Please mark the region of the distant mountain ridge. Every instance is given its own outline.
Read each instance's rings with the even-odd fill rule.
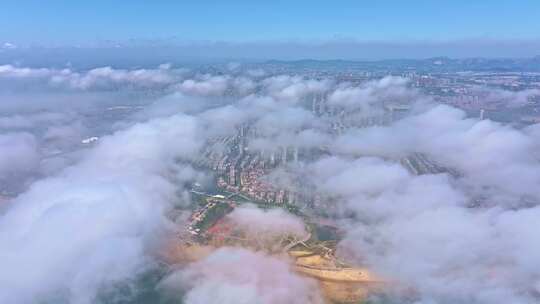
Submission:
[[[399,69],[406,70],[408,69],[421,71],[426,70],[438,72],[473,71],[524,72],[540,72],[540,55],[530,58],[481,58],[477,57],[473,58],[454,59],[446,57],[436,57],[424,59],[389,59],[372,61],[352,60],[321,60],[309,59],[286,61],[288,60],[269,60],[264,62],[264,64],[277,65],[281,65],[293,67],[314,68],[342,67],[364,69],[389,69],[394,70]]]

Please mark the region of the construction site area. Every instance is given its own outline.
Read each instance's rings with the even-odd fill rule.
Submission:
[[[299,275],[316,280],[326,303],[362,303],[370,294],[380,292],[384,287],[385,281],[372,273],[368,269],[349,264],[335,256],[336,245],[340,236],[337,228],[327,225],[322,225],[311,222],[305,224],[306,229],[304,234],[292,233],[284,231],[277,232],[259,231],[238,225],[227,216],[237,206],[235,202],[221,197],[211,197],[206,199],[206,204],[193,213],[187,226],[180,231],[178,237],[169,243],[163,255],[169,264],[185,264],[201,260],[219,248],[228,247],[241,247],[268,254],[287,261],[290,265],[291,270]]]

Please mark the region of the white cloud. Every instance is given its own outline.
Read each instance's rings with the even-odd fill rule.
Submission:
[[[213,253],[202,261],[193,264],[184,269],[174,273],[162,283],[164,287],[178,291],[178,286],[185,286],[186,292],[183,301],[189,304],[207,304],[218,303],[222,304],[253,303],[271,304],[276,303],[294,304],[317,303],[322,303],[322,299],[314,281],[299,276],[291,271],[289,264],[285,261],[259,253],[252,252],[244,249],[222,248]]]
[[[4,42],[6,43],[3,43],[1,48],[6,49],[15,49],[18,47],[14,44],[9,42]]]
[[[202,79],[188,79],[184,81],[177,86],[177,89],[186,94],[204,96],[210,96],[223,95],[228,88],[230,79],[225,76],[218,76],[204,75],[200,77]]]
[[[26,172],[34,170],[38,166],[39,160],[39,155],[38,144],[34,136],[28,133],[7,133],[3,134],[0,134],[0,177],[4,177],[4,178],[10,174]]]
[[[328,100],[330,106],[335,106],[349,110],[360,110],[368,114],[372,114],[379,109],[384,102],[397,103],[401,102],[410,103],[419,97],[415,91],[407,87],[408,79],[400,77],[388,76],[379,80],[375,80],[364,83],[358,86],[349,86],[347,85],[339,87],[329,95]]]
[[[168,169],[176,158],[190,158],[201,144],[196,137],[197,123],[190,117],[179,115],[165,119],[159,119],[140,124],[106,137],[79,162],[54,176],[35,183],[24,193],[12,200],[10,207],[0,220],[0,266],[3,270],[0,275],[0,301],[7,303],[31,303],[54,296],[64,299],[71,303],[92,303],[103,284],[110,284],[132,278],[149,266],[149,257],[145,251],[158,232],[166,227],[164,212],[173,201],[177,187],[166,178]]]

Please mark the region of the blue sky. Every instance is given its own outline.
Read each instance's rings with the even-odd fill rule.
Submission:
[[[278,59],[355,59],[422,58],[439,56],[460,57],[529,57],[540,55],[540,0],[326,0],[288,0],[199,0],[195,1],[161,0],[0,0],[0,53],[12,44],[24,47],[31,46],[48,47],[77,46],[85,49],[113,47],[135,48],[142,58],[161,53],[166,58],[180,54],[185,57],[257,59],[265,58]],[[10,60],[20,60],[4,52],[0,60],[9,55]],[[171,45],[178,49],[170,50]]]
[[[438,0],[428,1],[424,0],[332,1],[237,1],[233,0],[213,1],[166,1],[118,0],[114,1],[96,0],[89,1],[57,0],[1,0],[0,5],[0,41],[8,41],[18,44],[65,45],[89,43],[104,40],[153,39],[168,39],[175,36],[178,41],[231,41],[240,42],[253,41],[353,39],[364,41],[393,41],[432,40],[441,41],[483,38],[504,40],[517,39],[540,40],[540,0]]]

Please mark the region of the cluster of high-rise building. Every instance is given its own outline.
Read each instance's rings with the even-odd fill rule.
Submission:
[[[301,159],[314,157],[318,154],[323,154],[327,147],[323,146],[304,150],[294,146],[285,146],[277,144],[264,150],[251,150],[247,148],[249,141],[262,135],[255,125],[247,123],[239,126],[236,135],[218,137],[210,140],[206,146],[199,161],[199,165],[209,168],[216,174],[218,188],[230,193],[240,194],[253,201],[271,204],[288,204],[319,205],[323,203],[320,196],[312,194],[308,197],[290,187],[279,186],[268,179],[268,174],[274,169],[280,166],[301,161]],[[389,124],[393,120],[399,119],[407,113],[409,109],[408,104],[388,103],[369,115],[357,115],[349,111],[340,110],[334,106],[329,106],[327,96],[323,94],[315,94],[304,100],[306,108],[311,108],[314,115],[322,117],[327,124],[327,131],[334,134],[339,134],[350,128]]]
[[[266,180],[265,176],[269,173],[271,169],[290,160],[298,160],[298,153],[296,149],[279,148],[274,151],[266,153],[261,151],[253,152],[246,149],[247,136],[252,133],[247,132],[247,126],[241,126],[236,135],[217,138],[210,141],[203,152],[203,154],[199,161],[199,165],[207,167],[216,173],[217,179],[217,186],[221,189],[228,192],[241,194],[252,200],[260,202],[281,204],[294,201],[294,194],[286,189],[279,189]]]
[[[264,157],[259,153],[243,153],[232,157],[223,156],[218,163],[217,170],[218,176],[217,185],[222,189],[234,193],[240,193],[256,201],[268,203],[282,204],[286,202],[290,203],[294,202],[294,194],[290,191],[278,188],[265,178],[271,168],[278,166],[277,157],[284,162],[286,161],[285,153],[271,153],[268,157]]]

